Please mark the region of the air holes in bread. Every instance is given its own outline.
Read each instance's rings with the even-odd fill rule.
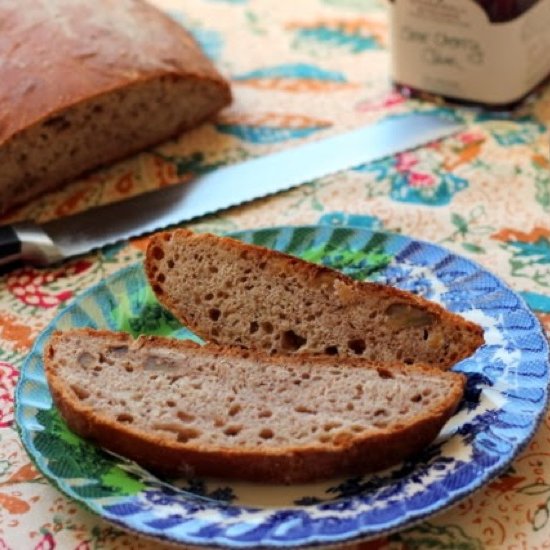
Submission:
[[[364,339],[355,339],[348,341],[348,348],[355,353],[355,354],[360,355],[365,351],[366,347],[366,343]]]
[[[204,297],[205,300],[208,301],[212,300],[214,297],[213,293],[207,293]]]
[[[187,413],[183,411],[178,411],[177,414],[178,419],[184,422],[190,422],[194,420],[195,420],[195,416],[191,414]]]
[[[243,426],[239,425],[230,425],[232,426],[228,426],[224,431],[224,434],[232,437],[238,435],[241,431]]]
[[[327,346],[325,349],[325,354],[330,355],[338,355],[338,347],[334,345],[332,346]]]
[[[172,408],[176,406],[176,402],[172,400],[167,400],[166,403],[167,406]]]
[[[394,376],[391,372],[387,370],[382,368],[378,368],[377,371],[380,378],[385,379],[392,379],[395,377]]]
[[[252,334],[258,331],[259,327],[258,323],[255,321],[254,321],[250,323],[249,328],[249,332]]]
[[[158,246],[154,246],[152,250],[152,254],[155,260],[162,260],[164,257],[164,251]]]
[[[166,279],[165,275],[163,273],[159,273],[156,278],[156,280],[160,283],[164,283]]]
[[[201,435],[201,432],[197,430],[190,428],[185,428],[187,429],[182,429],[178,431],[177,436],[177,441],[181,443],[185,443],[191,439],[195,439]]]
[[[297,405],[294,410],[299,413],[312,414],[316,414],[316,411],[313,409],[311,409],[303,405]]]
[[[70,386],[71,388],[78,398],[78,399],[83,400],[89,397],[90,393],[86,390],[82,388],[77,385],[74,384]]]
[[[152,427],[156,430],[168,431],[176,434],[176,440],[179,442],[184,443],[191,439],[197,438],[201,435],[200,431],[193,428],[183,427],[179,423],[175,422],[158,422],[154,423]]]
[[[133,372],[134,369],[133,368],[131,365],[125,365],[125,371],[130,373]]]
[[[174,260],[172,259],[168,259],[167,264],[167,265],[169,269],[173,269],[175,265]]]
[[[272,439],[274,436],[274,431],[268,428],[264,428],[260,431],[259,436],[263,439]]]
[[[219,309],[215,308],[211,308],[209,311],[209,316],[212,321],[218,321],[221,315],[221,311]]]
[[[71,122],[63,116],[55,116],[48,119],[42,123],[42,127],[51,128],[58,132],[65,130],[71,127]]]
[[[410,398],[412,402],[420,402],[422,399],[422,395],[419,393]]]
[[[273,325],[269,322],[263,322],[262,321],[261,326],[262,329],[265,333],[270,334],[273,332]]]
[[[117,421],[123,423],[131,423],[135,420],[134,419],[132,415],[127,413],[122,413],[118,415],[117,414],[116,419]]]
[[[281,334],[281,346],[283,350],[290,351],[296,351],[302,347],[307,342],[307,338],[302,337],[291,330],[287,330]]]
[[[334,429],[342,426],[342,424],[337,422],[327,422],[323,427],[324,431],[327,432],[328,432]]]
[[[258,417],[261,418],[267,418],[272,416],[272,412],[269,410],[262,410],[261,412],[260,410]]]
[[[233,404],[229,409],[230,410],[228,412],[229,416],[234,416],[239,413],[242,409],[241,405],[237,404]]]

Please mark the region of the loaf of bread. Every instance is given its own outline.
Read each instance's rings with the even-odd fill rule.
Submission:
[[[155,235],[149,243],[145,264],[146,273],[159,301],[185,325],[207,341],[276,353],[299,353],[362,356],[381,363],[399,361],[409,364],[424,363],[446,369],[474,353],[484,340],[481,328],[436,304],[409,293],[383,285],[355,281],[335,271],[271,250],[208,234],[194,234],[185,229]]]
[[[338,475],[357,474],[388,467],[414,455],[432,442],[456,408],[463,394],[464,375],[423,366],[409,367],[393,364],[380,366],[362,359],[313,356],[273,356],[236,348],[202,347],[190,342],[157,337],[141,337],[134,341],[127,334],[80,329],[54,334],[45,350],[45,370],[54,401],[72,431],[156,472],[174,476],[215,476],[276,483],[305,482]]]
[[[231,98],[229,87],[187,32],[166,15],[142,0],[1,0],[0,5],[0,190],[0,212],[69,180],[91,169],[160,142],[200,123],[229,103]]]

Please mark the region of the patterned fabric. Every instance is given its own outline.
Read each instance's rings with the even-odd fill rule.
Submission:
[[[323,178],[289,192],[192,224],[193,229],[218,232],[275,225],[298,225],[317,222],[383,229],[438,243],[485,266],[521,293],[550,334],[550,163],[549,159],[550,87],[544,88],[536,99],[510,117],[405,100],[389,88],[387,17],[382,0],[303,0],[294,3],[259,0],[156,0],[157,4],[189,28],[218,66],[232,79],[235,101],[213,124],[78,181],[6,216],[3,221],[28,218],[45,221],[183,180],[196,173],[373,122],[381,118],[416,111],[433,111],[468,122],[466,132],[405,154]],[[79,293],[142,256],[145,240],[139,238],[44,271],[26,267],[5,274],[0,280],[0,549],[160,548],[160,544],[122,532],[63,497],[34,469],[21,445],[13,421],[13,393],[20,366],[38,333]],[[447,512],[406,531],[363,544],[368,549],[429,548],[546,548],[550,531],[550,420],[548,416],[527,447],[507,472]]]

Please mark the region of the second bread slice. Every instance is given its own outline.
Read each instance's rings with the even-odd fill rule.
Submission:
[[[159,300],[183,323],[207,341],[285,354],[300,353],[361,356],[380,362],[402,361],[407,364],[424,363],[446,369],[472,354],[483,342],[482,329],[436,304],[389,286],[355,281],[335,271],[271,250],[208,234],[194,234],[184,229],[155,236],[149,244],[145,266],[151,284]]]
[[[434,439],[458,405],[463,392],[465,376],[428,367],[379,366],[360,359],[299,356],[272,357],[265,354],[152,337],[133,340],[126,334],[80,329],[54,335],[45,351],[45,370],[55,403],[71,429],[82,436],[156,471],[172,475],[201,475],[283,483],[303,482],[340,475],[358,474],[391,466],[420,451]]]

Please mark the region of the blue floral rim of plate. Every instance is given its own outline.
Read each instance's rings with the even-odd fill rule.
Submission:
[[[281,503],[275,488],[225,482],[223,488],[210,480],[160,480],[134,464],[104,452],[70,432],[54,409],[43,371],[42,349],[53,330],[82,326],[186,337],[191,335],[155,302],[140,265],[129,266],[87,291],[59,314],[39,337],[22,367],[16,394],[16,420],[23,444],[37,468],[63,492],[104,518],[129,530],[181,544],[238,548],[307,546],[367,539],[411,525],[457,502],[504,470],[529,441],[543,415],[548,397],[549,370],[547,342],[538,321],[520,297],[493,275],[472,262],[438,246],[399,235],[349,227],[306,226],[249,230],[230,235],[240,240],[269,247],[338,269],[352,277],[386,283],[423,295],[483,326],[486,343],[477,353],[454,367],[469,378],[464,400],[437,440],[418,457],[385,471],[359,478],[335,480],[288,490],[290,501]]]

